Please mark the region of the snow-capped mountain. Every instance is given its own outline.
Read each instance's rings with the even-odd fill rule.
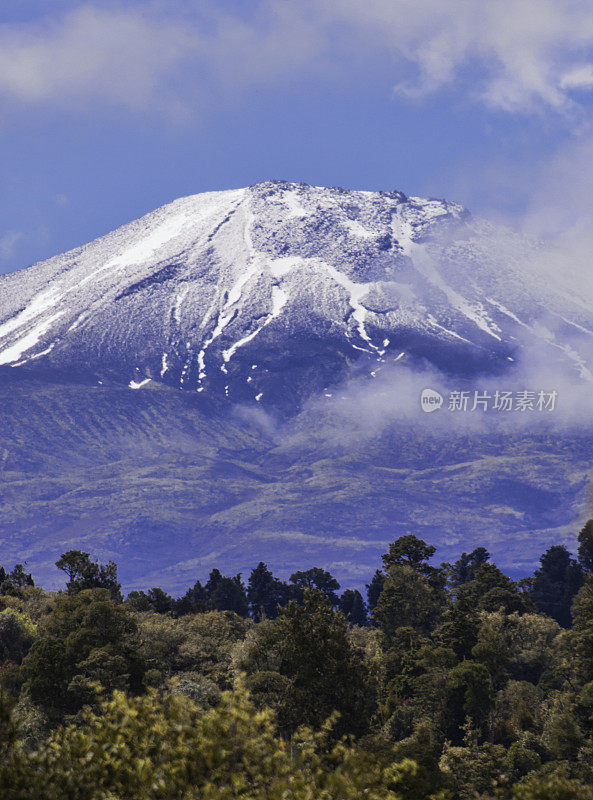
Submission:
[[[418,406],[419,388],[460,381],[470,386],[501,380],[500,388],[557,389],[589,406],[587,385],[593,374],[593,276],[550,255],[549,247],[477,219],[457,203],[408,197],[400,192],[344,191],[283,182],[267,182],[243,189],[182,198],[83,247],[0,278],[0,563],[23,561],[50,587],[60,581],[53,564],[63,550],[79,548],[119,562],[126,587],[182,589],[217,566],[228,572],[247,571],[262,559],[284,576],[315,564],[330,569],[347,585],[364,586],[394,536],[412,532],[439,546],[439,558],[451,559],[480,544],[488,548],[502,565],[524,575],[550,543],[571,543],[585,516],[593,437],[583,419],[563,429],[553,414],[541,425],[495,423],[454,425],[450,414],[423,415]],[[416,417],[400,417],[404,393],[412,394]],[[532,375],[554,376],[551,385],[522,385]]]
[[[539,246],[509,232],[476,220],[459,204],[406,196],[400,192],[345,191],[284,182],[264,182],[245,189],[201,194],[179,199],[83,247],[0,278],[0,365],[14,369],[55,371],[79,378],[141,388],[153,382],[237,401],[296,408],[303,398],[340,380],[353,363],[365,359],[372,374],[394,360],[428,362],[446,371],[501,371],[514,362],[521,347],[531,339],[549,348],[550,358],[560,358],[582,378],[592,378],[587,355],[574,347],[574,336],[593,336],[593,306],[582,283],[572,290],[545,267]]]

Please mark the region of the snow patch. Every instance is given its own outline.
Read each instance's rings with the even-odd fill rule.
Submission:
[[[298,218],[306,216],[307,212],[301,203],[297,191],[285,191],[282,196],[282,201],[284,205],[288,210],[288,214],[286,216],[289,218]]]
[[[325,270],[332,276],[335,281],[347,291],[350,305],[353,310],[352,317],[357,323],[357,328],[361,337],[375,353],[382,354],[379,349],[372,341],[366,329],[365,324],[368,311],[361,301],[375,285],[374,283],[357,283],[353,281],[334,267],[326,262],[321,262]]]
[[[371,231],[370,231],[357,221],[349,218],[347,218],[341,222],[347,229],[351,234],[359,238],[373,238],[375,234]]]
[[[229,348],[222,353],[225,364],[228,363],[237,350],[250,342],[275,318],[280,314],[284,306],[288,300],[288,295],[279,286],[272,286],[272,310],[267,316],[264,322],[249,334],[236,342]],[[223,365],[220,369],[226,374],[226,367]]]
[[[111,259],[84,278],[78,284],[78,288],[98,277],[104,278],[114,271],[133,265],[143,263],[154,257],[154,254],[170,241],[179,235],[191,219],[186,213],[179,215],[171,216],[147,235],[143,235],[140,239],[117,256]]]
[[[225,328],[234,317],[238,306],[243,296],[243,291],[248,282],[262,274],[262,261],[255,253],[253,246],[250,229],[253,221],[253,215],[246,209],[246,218],[244,232],[244,240],[251,257],[243,273],[241,273],[233,285],[219,314],[215,328],[202,344],[202,348],[198,356],[199,370],[199,381],[203,380],[206,374],[205,363],[205,353],[215,339],[221,335]],[[268,314],[264,322],[253,331],[222,352],[223,364],[220,369],[225,375],[228,371],[226,365],[237,350],[251,341],[275,318],[280,314],[288,299],[287,293],[276,284],[272,288],[272,309]]]
[[[181,306],[189,291],[189,286],[185,286],[181,291],[177,293],[175,300],[173,311],[174,318],[178,326],[181,324],[181,319],[180,312]]]
[[[54,322],[64,314],[64,312],[59,312],[47,318],[36,326],[20,339],[4,350],[0,352],[0,364],[10,364],[16,361],[26,352],[35,346],[41,338],[49,329]]]
[[[0,326],[0,339],[11,333],[24,325],[33,319],[56,305],[61,296],[57,288],[52,288],[35,296],[27,307],[17,315]]]
[[[67,332],[75,331],[80,325],[87,317],[88,313],[85,312],[81,313],[69,327]]]
[[[137,382],[138,381],[131,380],[129,383],[129,388],[134,389],[139,389],[149,383],[152,380],[150,378],[146,378],[142,380]]]
[[[288,256],[272,259],[268,263],[268,267],[271,274],[274,278],[278,279],[283,277],[293,270],[307,264],[307,260],[300,256]]]

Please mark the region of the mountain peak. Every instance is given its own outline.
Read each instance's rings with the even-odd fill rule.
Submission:
[[[89,244],[0,279],[0,364],[5,369],[54,371],[94,382],[113,382],[136,390],[160,384],[236,401],[295,407],[307,396],[340,380],[357,360],[366,359],[372,375],[394,360],[427,361],[441,369],[460,368],[487,371],[513,361],[519,333],[529,332],[538,310],[553,304],[571,324],[593,326],[576,302],[553,294],[553,287],[528,287],[521,270],[530,258],[530,244],[513,238],[515,261],[496,255],[502,238],[508,246],[511,236],[474,221],[461,205],[442,200],[409,197],[400,191],[376,192],[319,187],[284,181],[263,181],[247,188],[191,195],[174,201]]]

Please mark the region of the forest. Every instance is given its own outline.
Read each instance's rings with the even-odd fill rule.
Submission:
[[[437,563],[435,547],[412,535],[400,536],[390,546],[364,592],[345,588],[322,566],[296,572],[283,582],[261,561],[246,579],[213,569],[204,585],[199,580],[177,599],[158,587],[123,595],[116,563],[102,564],[83,551],[64,552],[55,564],[65,574],[62,591],[44,591],[22,564],[0,570],[0,797],[4,800],[278,800],[593,800],[593,519],[580,530],[576,555],[560,544],[547,549],[533,575],[514,582],[498,568],[482,546],[461,555],[455,563]]]

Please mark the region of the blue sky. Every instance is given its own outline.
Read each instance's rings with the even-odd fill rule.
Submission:
[[[462,201],[476,212],[539,234],[558,236],[589,229],[593,216],[591,185],[593,177],[593,4],[579,0],[410,0],[209,0],[177,2],[72,2],[68,0],[6,0],[0,14],[0,272],[8,272],[83,243],[178,196],[276,178],[352,188],[389,189]]]

